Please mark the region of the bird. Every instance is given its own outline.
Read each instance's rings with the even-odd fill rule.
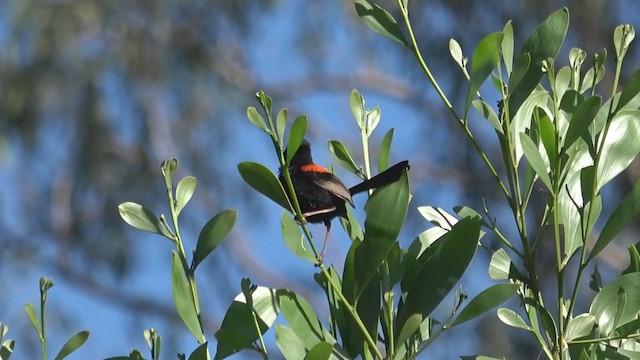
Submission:
[[[296,196],[298,200],[304,221],[311,223],[324,223],[326,231],[321,254],[319,260],[323,259],[326,251],[327,242],[331,227],[331,220],[337,217],[347,218],[346,203],[355,208],[352,196],[369,190],[390,184],[400,179],[405,170],[409,171],[410,167],[408,160],[399,162],[379,174],[348,189],[341,180],[326,168],[313,162],[310,144],[305,138],[291,159],[288,169]],[[291,197],[286,185],[282,168],[279,173],[279,180],[287,191],[287,194]]]

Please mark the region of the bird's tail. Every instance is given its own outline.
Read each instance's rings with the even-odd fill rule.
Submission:
[[[349,191],[352,195],[389,184],[399,180],[405,170],[409,170],[410,166],[407,160],[405,160],[394,165],[389,168],[381,173],[361,183],[350,188]]]

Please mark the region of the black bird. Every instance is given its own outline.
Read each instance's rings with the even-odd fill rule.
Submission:
[[[400,178],[405,170],[409,170],[410,166],[407,160],[399,162],[381,173],[348,189],[341,180],[327,169],[313,162],[309,143],[305,138],[291,160],[289,168],[293,186],[303,215],[306,221],[313,223],[324,223],[326,230],[321,256],[324,257],[328,237],[331,227],[331,220],[337,216],[346,217],[346,202],[354,207],[352,196],[359,193],[395,182]],[[279,180],[288,191],[281,168]]]

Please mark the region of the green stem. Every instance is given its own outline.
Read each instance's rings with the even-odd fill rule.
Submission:
[[[174,227],[176,243],[179,256],[182,264],[183,270],[188,282],[190,291],[199,325],[202,334],[202,338],[197,340],[201,345],[207,341],[202,322],[201,312],[197,287],[195,279],[195,275],[188,263],[179,227],[178,216],[175,205],[176,205],[173,194],[172,180],[170,176],[165,175],[165,186],[167,190],[169,205],[172,221]],[[208,348],[207,350],[207,359],[211,358]]]
[[[614,110],[614,100],[618,87],[623,59],[622,57],[617,59],[616,64],[616,70],[612,89],[610,105],[604,129],[599,137],[594,162],[594,171],[595,175],[593,178],[591,193],[594,199],[597,195],[597,172],[605,142],[609,129]],[[580,264],[577,271],[576,280],[572,293],[571,301],[569,308],[568,317],[572,314],[579,291],[579,285],[584,272],[589,262],[586,258],[587,246],[589,234],[586,230],[590,229],[591,225],[590,221],[592,216],[593,206],[593,199],[586,218],[586,225],[582,230],[583,245],[580,258]]]
[[[640,338],[640,333],[635,333],[633,334],[625,335],[621,335],[609,337],[601,338],[589,339],[577,340],[573,340],[568,343],[570,344],[590,344],[602,342],[615,341],[613,340],[627,339]]]
[[[471,142],[475,150],[481,158],[487,168],[496,181],[506,198],[509,198],[509,194],[504,184],[498,175],[497,172],[487,157],[463,120],[457,113],[448,99],[438,84],[422,56],[414,34],[408,14],[408,10],[404,5],[403,0],[397,0],[397,3],[402,13],[404,22],[411,40],[409,47],[417,60],[423,71],[441,99],[451,114],[455,118],[467,137]]]
[[[41,335],[40,342],[41,340],[42,358],[43,360],[47,360],[47,350],[45,330],[45,308],[47,293],[46,295],[46,291],[41,289],[40,304],[40,315]]]
[[[311,248],[317,260],[316,264],[320,269],[327,281],[343,304],[358,326],[363,334],[367,343],[374,354],[381,360],[383,357],[375,341],[371,336],[355,309],[348,301],[341,290],[341,285],[334,282],[322,260],[313,241],[313,238],[306,226],[302,212],[293,185],[289,171],[282,171],[288,191],[289,199],[292,203],[294,212],[299,220],[307,241]],[[282,152],[283,151],[279,151],[279,155],[280,163],[282,167],[286,166]],[[278,149],[277,143],[277,139],[273,138],[276,143],[276,149]]]

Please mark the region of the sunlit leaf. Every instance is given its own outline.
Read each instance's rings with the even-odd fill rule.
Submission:
[[[196,187],[196,178],[191,176],[187,176],[180,180],[177,186],[176,191],[176,212],[179,214],[192,197]]]
[[[330,151],[333,155],[333,157],[338,164],[355,174],[359,174],[360,170],[346,148],[341,142],[337,141],[329,141],[329,147]]]
[[[576,317],[569,320],[565,334],[565,338],[569,341],[585,337],[589,335],[595,325],[595,316],[591,314],[581,314]]]
[[[255,107],[252,106],[247,108],[247,116],[250,121],[252,124],[266,133],[269,133],[269,131],[265,121],[259,113]]]
[[[119,205],[118,208],[121,218],[128,224],[137,229],[157,234],[162,234],[158,219],[152,212],[141,205],[133,202],[126,202]]]
[[[640,310],[640,273],[630,273],[619,277],[606,285],[601,289],[592,301],[589,312],[595,316],[601,334],[607,335],[617,327],[628,323],[636,319],[636,315]],[[620,289],[624,289],[624,306],[620,307]]]
[[[385,10],[376,4],[365,0],[355,0],[355,6],[357,14],[368,27],[379,34],[398,42],[399,43],[406,46],[408,44],[395,19]]]
[[[500,308],[497,312],[498,318],[505,324],[514,327],[523,329],[528,331],[532,331],[531,327],[527,325],[523,319],[517,314],[512,310],[508,308]]]
[[[606,137],[599,164],[597,171],[598,189],[599,189],[628,167],[640,152],[640,110],[624,110],[617,113],[611,121]]]

